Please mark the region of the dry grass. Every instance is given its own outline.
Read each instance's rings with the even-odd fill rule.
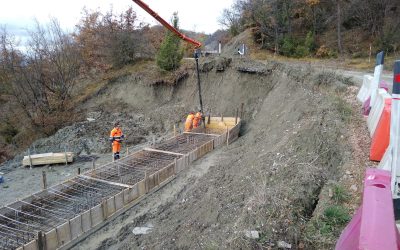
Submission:
[[[362,57],[352,58],[351,59],[351,55],[346,55],[342,58],[334,59],[322,59],[313,57],[299,58],[301,59],[291,58],[279,55],[275,55],[272,51],[256,49],[251,51],[250,58],[255,60],[259,60],[263,61],[268,60],[272,60],[280,62],[292,62],[294,63],[303,62],[315,65],[324,65],[330,67],[339,68],[349,70],[359,70],[372,72],[374,68],[375,64],[375,55],[372,55],[370,59],[369,57],[364,55]],[[393,67],[395,61],[400,59],[400,53],[392,53],[385,56],[385,70],[392,71]]]
[[[96,76],[83,78],[76,90],[76,95],[73,100],[74,106],[78,106],[83,103],[102,92],[105,89],[112,84],[125,77],[131,77],[135,78],[135,82],[140,82],[140,84],[151,85],[157,84],[158,85],[162,84],[173,85],[188,77],[188,70],[194,68],[195,64],[193,59],[188,58],[182,60],[180,68],[172,72],[165,71],[160,69],[153,60],[147,60],[139,61],[132,65],[128,65],[119,69],[111,69],[104,73],[94,74]]]

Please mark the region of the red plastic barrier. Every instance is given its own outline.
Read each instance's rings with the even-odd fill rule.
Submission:
[[[385,82],[387,81],[382,80],[379,85],[379,88],[382,88],[386,90],[387,91],[389,91],[389,83]]]
[[[369,96],[364,102],[362,106],[362,113],[363,115],[368,116],[370,112],[371,108],[370,106],[370,102],[371,96]],[[387,92],[389,88],[389,84],[385,81],[381,81],[379,85],[379,88],[384,88]]]
[[[390,186],[391,180],[391,173],[388,171],[369,168],[366,172],[364,186],[363,201],[362,205],[353,217],[351,221],[346,227],[342,233],[335,247],[336,250],[352,250],[356,249],[375,250],[391,250],[400,249],[399,233],[396,226],[394,216],[393,204]]]
[[[389,144],[390,138],[390,133],[391,111],[391,99],[386,99],[385,102],[385,106],[384,108],[376,129],[372,138],[370,152],[370,160],[375,161],[381,161],[382,158]]]
[[[363,115],[368,116],[369,114],[371,109],[370,104],[371,97],[369,96],[364,102],[362,106],[362,113]]]

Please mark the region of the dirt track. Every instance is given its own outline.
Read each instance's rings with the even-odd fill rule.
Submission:
[[[285,241],[295,248],[304,243],[304,229],[312,218],[326,184],[340,180],[346,170],[342,167],[354,160],[353,145],[348,140],[350,131],[346,128],[352,120],[351,106],[338,96],[348,89],[349,80],[328,71],[315,70],[309,66],[292,66],[271,62],[260,63],[236,58],[231,64],[227,61],[223,72],[218,71],[221,61],[202,62],[202,80],[205,109],[213,115],[233,116],[241,103],[245,103],[244,123],[242,129],[242,137],[228,147],[220,149],[204,157],[166,186],[143,201],[76,246],[75,249],[162,249],[182,248],[186,249],[219,248],[263,248],[276,247],[278,241]],[[193,71],[189,68],[189,78],[172,86],[146,85],[145,80],[135,75],[123,77],[106,86],[97,96],[85,104],[89,112],[110,112],[107,103],[120,103],[122,116],[131,118],[124,125],[132,136],[142,132],[149,141],[153,134],[160,136],[170,132],[174,123],[181,123],[185,113],[196,108],[198,102],[197,97],[196,79]],[[147,225],[154,226],[151,234],[136,236],[132,232],[133,228]],[[261,234],[256,241],[245,236],[248,230],[256,230]],[[112,120],[105,117],[101,126],[111,124]],[[101,150],[91,152],[106,159]],[[54,137],[45,144],[58,143]],[[71,133],[66,137],[74,139],[75,134]],[[22,193],[30,193],[30,189]]]

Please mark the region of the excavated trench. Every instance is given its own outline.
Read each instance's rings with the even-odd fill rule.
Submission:
[[[207,156],[165,190],[161,190],[147,199],[145,206],[125,214],[124,219],[112,221],[109,225],[78,245],[73,249],[131,249],[142,248],[163,249],[186,248],[190,249],[213,248],[233,249],[242,248],[266,248],[276,246],[276,242],[282,240],[297,246],[303,239],[305,226],[313,215],[320,198],[320,192],[329,180],[335,180],[340,174],[340,168],[349,158],[351,153],[346,140],[346,118],[342,109],[344,105],[335,97],[346,88],[337,75],[315,70],[307,66],[291,66],[271,62],[263,64],[245,60],[234,60],[229,66],[225,65],[224,72],[219,71],[218,61],[204,64],[202,79],[206,108],[215,114],[234,114],[237,107],[244,103],[244,113],[240,139],[235,144]],[[195,80],[194,75],[175,87],[171,99],[190,106],[196,98]],[[152,224],[152,232],[147,235],[136,235],[132,233],[133,228]],[[257,230],[261,235],[259,239],[248,239],[245,232]],[[327,80],[323,85],[317,80],[321,78]]]
[[[237,139],[240,127],[240,119],[236,117],[232,122],[216,118],[207,117],[207,126],[211,126],[211,129],[199,128],[191,132],[178,135],[160,143],[156,143],[149,147],[129,154],[124,158],[88,171],[75,177],[31,195],[21,200],[0,208],[0,249],[16,249],[22,247],[28,249],[44,249],[67,248],[94,231],[119,213],[133,206],[149,192],[164,185],[192,162],[217,147]],[[216,131],[221,130],[221,134],[206,134],[207,131]]]
[[[318,80],[323,73],[305,65],[293,66],[273,62],[261,63],[244,59],[201,62],[203,99],[205,110],[215,116],[235,116],[237,109],[244,105],[240,138],[233,144],[217,150],[187,169],[168,185],[146,198],[146,202],[112,220],[104,227],[74,247],[74,249],[87,249],[186,248],[191,249],[210,248],[244,248],[271,247],[268,242],[282,240],[295,244],[301,241],[304,227],[312,216],[319,199],[319,193],[328,180],[334,180],[339,173],[341,165],[350,158],[346,140],[346,121],[334,96],[342,86],[339,79],[331,78],[326,86],[321,86]],[[75,215],[94,205],[101,205],[107,197],[117,196],[126,188],[170,165],[198,147],[216,139],[225,130],[211,129],[205,132],[209,135],[185,134],[158,143],[132,158],[126,157],[115,163],[106,164],[102,169],[94,169],[26,201],[22,200],[15,209],[32,214],[36,218],[18,213],[18,220],[9,208],[0,212],[15,221],[22,219],[23,224],[14,225],[15,231],[26,242],[36,236],[28,228],[47,231],[55,223],[73,219]],[[195,109],[198,102],[195,74],[190,70],[188,78],[174,85],[160,87],[147,85],[143,77],[127,76],[117,80],[84,105],[90,110],[107,109],[107,103],[124,101],[125,110],[141,117],[130,123],[145,129],[147,124],[158,124],[150,128],[165,132],[182,121],[182,114]],[[132,229],[149,223],[155,226],[149,235],[132,235]],[[254,240],[247,238],[244,233],[250,230],[258,230],[262,239]],[[0,239],[6,239],[10,228],[0,229]],[[5,243],[15,247],[20,239],[14,238]],[[26,226],[24,222],[33,222],[32,226]],[[59,219],[50,222],[54,216]]]

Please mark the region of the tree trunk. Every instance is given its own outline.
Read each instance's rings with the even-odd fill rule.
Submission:
[[[337,5],[337,35],[338,49],[341,56],[343,52],[342,45],[341,27],[341,11],[340,0],[338,0],[336,1]]]
[[[315,39],[316,36],[316,13],[315,6],[312,7],[313,21],[313,35]]]

